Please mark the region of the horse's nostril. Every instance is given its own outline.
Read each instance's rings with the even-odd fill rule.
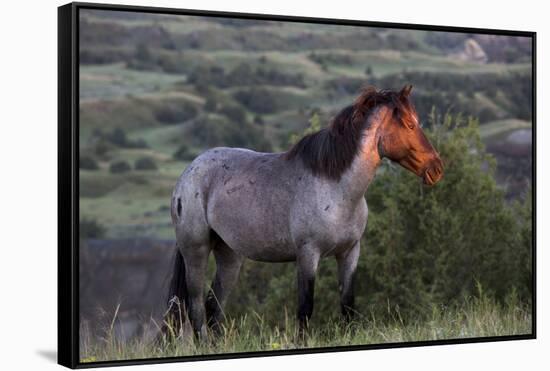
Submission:
[[[438,179],[438,180],[442,178],[443,174],[443,170],[442,167],[438,166],[437,166],[435,167],[434,168],[434,172],[436,176]]]

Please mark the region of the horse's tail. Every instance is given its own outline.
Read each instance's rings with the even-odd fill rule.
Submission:
[[[164,315],[162,327],[157,339],[158,340],[169,340],[179,336],[187,317],[186,309],[188,306],[188,294],[185,276],[186,276],[185,262],[183,257],[176,245],[172,274],[167,300],[167,305],[168,307]]]

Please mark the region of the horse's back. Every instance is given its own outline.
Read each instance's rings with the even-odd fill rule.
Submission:
[[[220,147],[208,150],[200,155],[189,165],[180,178],[174,191],[172,209],[176,211],[176,230],[179,222],[184,233],[195,233],[198,229],[202,232],[201,236],[205,237],[206,230],[213,230],[233,249],[251,258],[262,256],[264,260],[289,260],[293,258],[293,250],[289,232],[289,209],[295,192],[292,190],[294,174],[291,163],[285,160],[282,153],[262,153],[244,149]],[[182,205],[179,216],[177,213],[179,201]]]

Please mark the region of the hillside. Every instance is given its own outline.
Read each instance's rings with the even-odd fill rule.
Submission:
[[[325,25],[240,20],[211,17],[185,17],[135,13],[82,10],[81,14],[80,43],[80,166],[81,216],[85,230],[106,237],[139,237],[172,238],[167,209],[173,184],[189,161],[206,148],[219,145],[245,147],[263,151],[283,151],[288,148],[291,135],[303,132],[312,114],[317,112],[325,125],[340,108],[351,102],[362,85],[373,84],[381,88],[396,89],[409,82],[415,85],[413,98],[424,126],[430,127],[429,115],[433,108],[440,113],[451,112],[480,118],[482,138],[497,157],[499,167],[498,180],[511,199],[519,196],[531,178],[530,143],[513,139],[516,131],[531,133],[531,81],[530,40],[503,36],[478,35]]]

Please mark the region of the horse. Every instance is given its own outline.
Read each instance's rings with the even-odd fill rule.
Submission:
[[[298,297],[297,319],[300,333],[306,331],[313,312],[314,285],[317,267],[321,258],[334,257],[337,263],[341,313],[346,321],[352,320],[354,311],[354,277],[360,253],[360,240],[366,227],[368,212],[365,194],[383,157],[393,161],[420,177],[426,185],[433,185],[443,178],[443,162],[421,128],[416,110],[410,99],[412,85],[406,85],[400,91],[378,90],[371,86],[363,88],[353,103],[340,111],[325,128],[303,137],[286,153],[261,153],[246,149],[220,147],[207,150],[194,159],[177,180],[171,199],[171,217],[176,237],[176,249],[173,272],[168,296],[170,300],[164,323],[182,324],[182,309],[173,303],[181,303],[196,337],[207,338],[207,327],[219,333],[225,303],[238,278],[241,266],[246,259],[267,262],[296,262]],[[216,273],[206,298],[204,294],[208,258],[211,252],[215,256]]]

